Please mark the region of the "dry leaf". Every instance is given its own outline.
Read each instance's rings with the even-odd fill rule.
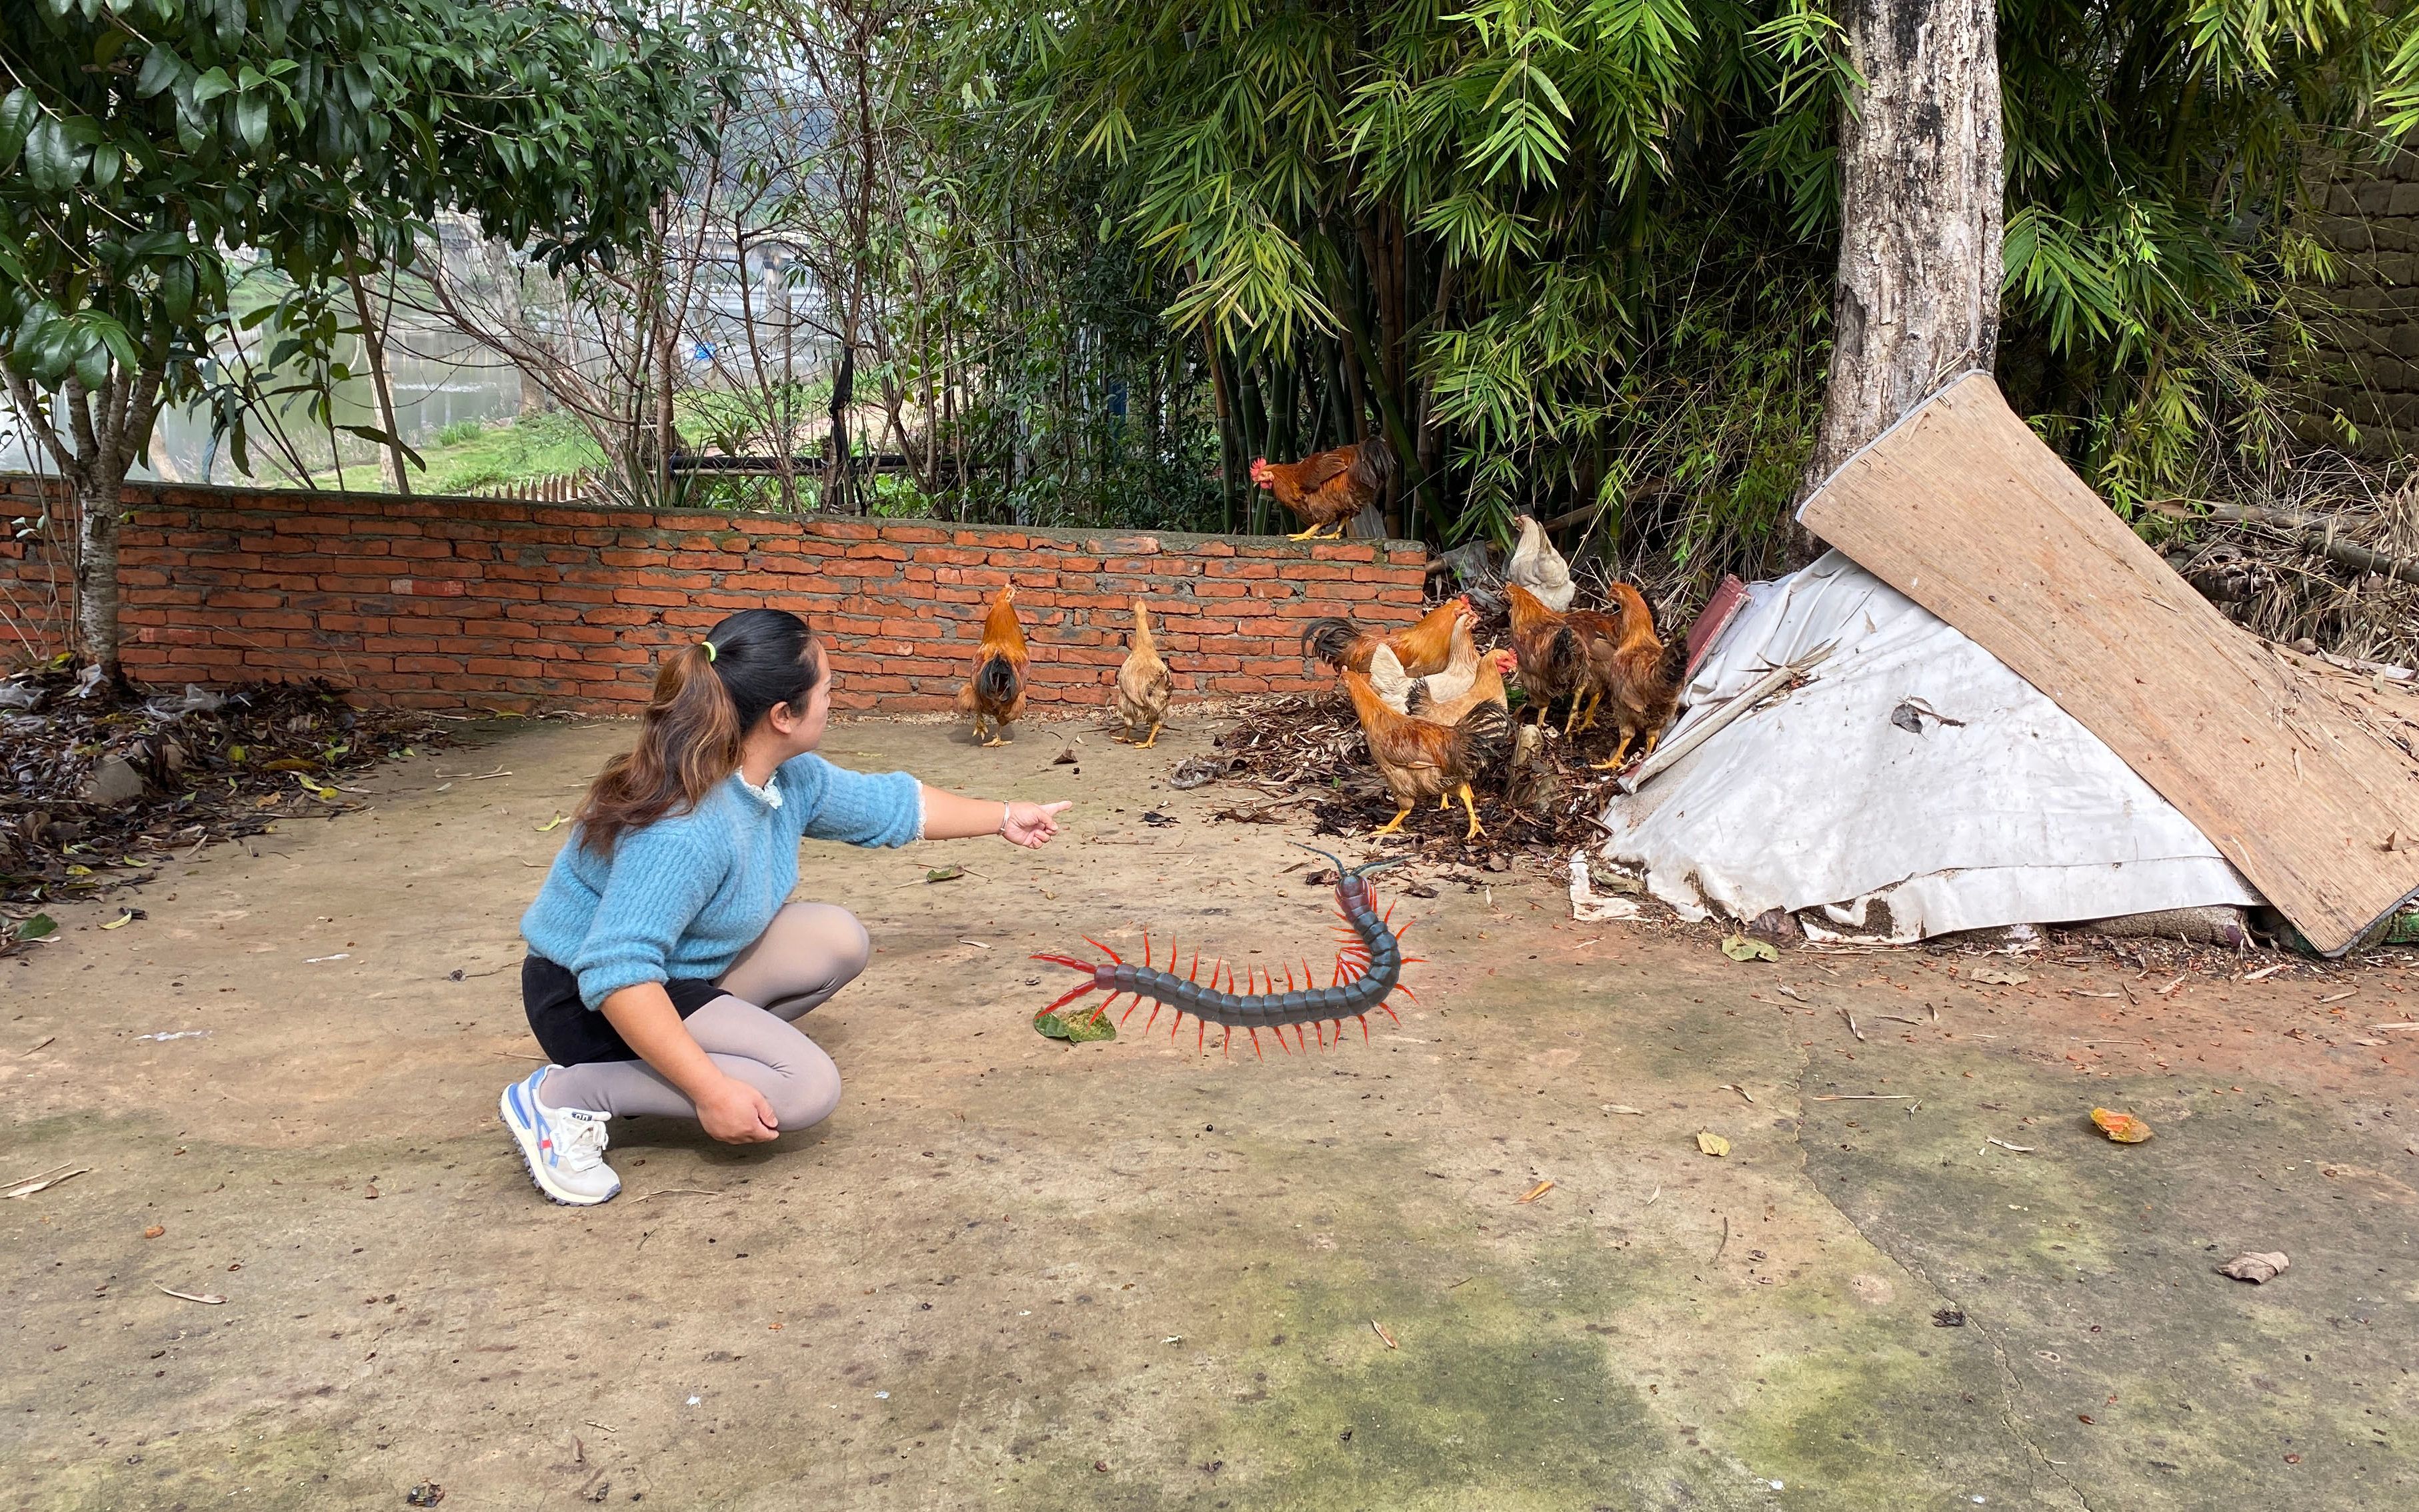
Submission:
[[[1611,1114],[1633,1116],[1642,1116],[1642,1110],[1622,1103],[1608,1103],[1602,1105],[1602,1110]]]
[[[963,867],[948,866],[928,870],[923,880],[928,884],[946,882],[960,879],[965,874]]]
[[[1370,1319],[1370,1325],[1388,1350],[1395,1350],[1399,1347],[1396,1341],[1384,1326],[1374,1319]]]
[[[2263,1284],[2288,1269],[2290,1261],[2283,1252],[2246,1252],[2218,1268],[2220,1273],[2256,1284]]]
[[[1695,1137],[1700,1150],[1710,1156],[1722,1157],[1728,1154],[1731,1147],[1729,1141],[1722,1136],[1709,1132],[1700,1131]]]
[[[153,1225],[144,1230],[143,1237],[146,1240],[153,1240],[163,1236],[165,1232],[164,1226]]]
[[[133,911],[128,910],[116,918],[103,923],[99,927],[104,930],[113,930],[120,928],[132,921],[136,916]]]
[[[2030,979],[2027,973],[1987,966],[1972,968],[1965,973],[1966,980],[1972,982],[1992,985],[2019,985],[2028,982]]]
[[[1533,1202],[1554,1187],[1556,1183],[1550,1180],[1541,1180],[1518,1201],[1520,1205]]]
[[[568,822],[567,817],[559,812],[551,821],[534,827],[536,832],[541,833],[549,832],[561,826]]]
[[[1764,941],[1735,933],[1726,936],[1721,945],[1722,952],[1733,960],[1744,963],[1753,961],[1776,962],[1780,959],[1777,948]]]
[[[2152,1137],[2152,1132],[2148,1123],[2133,1115],[2096,1107],[2090,1113],[2092,1122],[2112,1141],[2126,1144],[2141,1143]]]

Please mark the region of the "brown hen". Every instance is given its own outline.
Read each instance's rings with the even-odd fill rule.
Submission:
[[[987,614],[972,676],[957,697],[957,711],[973,716],[973,734],[979,744],[988,747],[1006,744],[1000,729],[1018,720],[1025,702],[1025,675],[1029,656],[1013,604],[1013,584],[1004,585]]]

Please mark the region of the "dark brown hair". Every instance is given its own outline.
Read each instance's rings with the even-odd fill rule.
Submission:
[[[635,748],[608,762],[576,813],[582,844],[597,856],[609,856],[622,835],[672,814],[688,811],[739,767],[743,740],[778,704],[802,712],[825,672],[805,620],[791,611],[754,608],[725,618],[701,641],[667,656],[660,669]]]

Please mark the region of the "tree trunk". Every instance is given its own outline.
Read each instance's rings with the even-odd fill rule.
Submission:
[[[1825,410],[1808,479],[1810,489],[1951,378],[1994,363],[1999,324],[2004,187],[2000,84],[1995,54],[1995,8],[1986,0],[1851,0],[1844,20],[1852,62],[1867,84],[1843,109],[1841,134],[1841,244],[1834,297],[1834,336]],[[1811,541],[1800,534],[1798,554],[1810,556]]]
[[[77,546],[74,579],[78,634],[86,666],[99,668],[104,683],[123,685],[119,625],[118,549],[121,517],[122,471],[114,475],[102,468],[82,471],[69,478],[77,517]]]
[[[389,377],[379,322],[375,318],[363,284],[358,271],[347,275],[362,329],[364,354],[386,441],[381,454],[388,486],[399,496],[409,498],[408,473]]]

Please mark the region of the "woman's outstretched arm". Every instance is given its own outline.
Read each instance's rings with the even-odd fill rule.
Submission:
[[[1059,831],[1056,816],[1071,805],[1067,801],[1046,804],[976,798],[950,793],[923,784],[924,839],[938,840],[982,837],[996,834],[1022,847],[1039,849]]]

